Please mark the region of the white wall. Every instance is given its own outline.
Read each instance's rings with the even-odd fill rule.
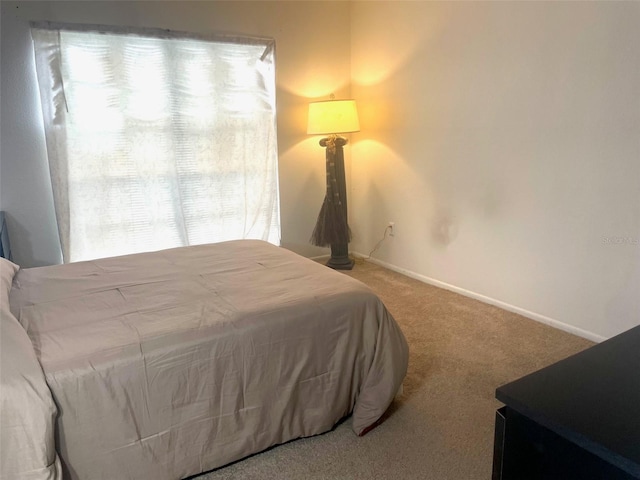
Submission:
[[[0,209],[6,210],[15,261],[24,267],[60,263],[61,257],[55,221],[28,22],[32,20],[153,27],[203,33],[216,31],[235,32],[274,37],[276,41],[278,127],[282,236],[282,245],[304,255],[317,255],[326,252],[308,243],[324,195],[325,185],[324,155],[315,138],[306,135],[306,110],[309,99],[326,98],[333,91],[338,98],[348,96],[350,79],[349,34],[349,6],[343,2],[255,2],[235,1],[223,2],[153,1],[131,2],[124,1],[42,2],[7,2],[1,2],[1,77]]]
[[[594,339],[606,338],[640,323],[640,2],[364,2],[352,3],[352,92],[360,106],[362,132],[353,136],[350,211],[355,238],[351,248],[366,255],[382,235],[388,220],[396,222],[396,236],[387,239],[373,257],[419,278],[447,286]]]

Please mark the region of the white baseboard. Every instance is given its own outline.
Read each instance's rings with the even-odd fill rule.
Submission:
[[[308,258],[314,261],[321,262],[329,259],[331,256],[330,254],[327,254],[323,255],[311,257]]]
[[[545,316],[474,292],[452,285],[382,261],[369,257],[368,261],[425,283],[457,293],[500,308],[507,311],[521,315],[525,317],[587,339],[598,343],[608,339],[602,336]],[[362,258],[366,257],[353,251],[354,255]]]

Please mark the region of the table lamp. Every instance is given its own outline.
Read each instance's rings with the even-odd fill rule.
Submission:
[[[347,140],[337,134],[359,131],[359,123],[355,100],[333,100],[314,102],[309,104],[307,133],[329,135],[318,142],[326,149],[326,193],[311,239],[312,244],[323,247],[331,246],[331,257],[326,265],[334,269],[351,270],[354,264],[348,253],[348,244],[351,239],[351,232],[348,224],[346,179],[345,175],[343,146],[347,144]]]

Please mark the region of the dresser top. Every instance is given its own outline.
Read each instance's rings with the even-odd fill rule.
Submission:
[[[629,473],[640,477],[640,325],[621,334],[547,367],[500,387],[496,391],[496,398],[508,406]]]

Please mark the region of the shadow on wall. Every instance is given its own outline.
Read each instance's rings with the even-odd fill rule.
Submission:
[[[5,212],[6,226],[12,253],[12,261],[17,264],[22,263],[22,259],[27,258],[32,258],[33,254],[33,249],[28,231],[20,224],[9,213]],[[21,242],[15,242],[17,238],[21,239]]]
[[[291,193],[283,192],[282,196],[287,195],[288,199],[281,202],[293,205],[286,218],[281,219],[282,246],[299,254],[308,257],[315,257],[328,254],[328,249],[312,245],[310,240],[315,224],[317,216],[320,210],[325,192],[324,185],[324,176],[321,182],[318,176],[308,170],[300,173],[299,181],[288,189]],[[299,207],[306,202],[308,209]]]
[[[32,240],[32,236],[27,228],[8,212],[5,212],[5,216],[11,247],[13,258],[13,262],[19,265],[23,268],[28,268],[46,266],[62,263],[62,253],[60,247],[59,241],[56,242],[55,249],[47,253],[53,253],[47,260],[46,256],[47,252],[44,252],[46,258],[35,258]]]
[[[438,246],[445,247],[454,241],[458,234],[458,225],[454,212],[449,208],[437,208],[432,223],[431,236],[435,245]]]

